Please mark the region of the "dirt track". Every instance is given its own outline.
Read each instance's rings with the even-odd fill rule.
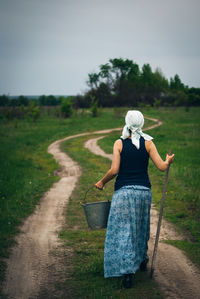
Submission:
[[[200,299],[200,272],[185,256],[182,251],[170,245],[159,242],[158,250],[155,267],[154,278],[158,283],[161,290],[165,293],[165,298],[176,299],[187,299],[191,298]],[[171,224],[163,220],[162,225],[160,236],[160,241],[169,239],[172,240],[180,240],[183,238],[178,235]],[[158,213],[152,205],[151,214],[151,236],[149,244],[150,264],[153,250],[155,237],[157,228],[158,218]],[[97,141],[104,137],[93,138],[89,140],[85,143],[85,147],[89,149],[94,154],[106,157],[112,160],[112,155],[105,154],[99,146],[98,147]]]
[[[72,192],[74,189],[80,175],[81,171],[77,163],[60,150],[60,144],[64,141],[73,138],[88,135],[94,133],[84,133],[64,138],[53,143],[48,148],[48,152],[52,154],[62,169],[56,172],[61,178],[58,182],[54,183],[50,189],[45,193],[38,206],[36,207],[35,212],[26,219],[21,227],[20,232],[16,238],[17,245],[13,247],[9,259],[5,260],[7,263],[6,280],[3,286],[3,290],[9,299],[55,298],[64,298],[62,293],[57,292],[54,288],[55,282],[64,280],[66,260],[62,242],[58,237],[58,233],[62,228],[65,222],[65,209]],[[98,134],[108,133],[109,130],[94,132]],[[70,258],[70,252],[67,252],[67,258]]]
[[[65,209],[69,198],[81,174],[78,164],[60,150],[60,144],[64,141],[69,139],[92,134],[106,134],[112,131],[118,131],[121,129],[118,128],[113,130],[106,130],[89,133],[85,133],[64,138],[55,142],[49,146],[48,152],[52,154],[61,167],[61,171],[57,172],[61,179],[51,187],[49,191],[45,193],[34,213],[27,218],[21,228],[21,233],[16,237],[17,244],[13,249],[11,254],[7,262],[6,280],[4,284],[4,292],[8,294],[8,298],[20,299],[37,298],[54,298],[54,284],[56,280],[60,281],[65,278],[63,276],[65,266],[63,248],[62,244],[58,237],[58,233],[63,227],[65,220]],[[166,298],[191,298],[195,299],[200,298],[200,273],[196,267],[187,259],[181,251],[172,246],[160,243],[156,264],[155,278],[166,295]],[[163,240],[166,238],[173,239],[179,238],[171,226],[165,222],[161,231]],[[152,234],[150,242],[150,253],[153,246],[152,242],[156,232],[157,216],[155,209],[152,209],[152,225],[151,223]],[[105,155],[96,144],[97,140],[93,139],[86,143],[86,147],[97,154]],[[147,129],[149,129],[162,124],[158,122]],[[64,294],[55,293],[56,298],[60,298]],[[70,253],[69,251],[66,258],[70,258]]]

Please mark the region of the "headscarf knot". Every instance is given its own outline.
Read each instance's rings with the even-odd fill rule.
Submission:
[[[130,137],[130,130],[131,132],[131,138],[132,142],[136,147],[138,150],[140,147],[140,139],[141,135],[145,140],[151,140],[154,138],[149,135],[142,132],[142,128],[144,123],[144,119],[143,114],[139,111],[135,110],[131,110],[129,111],[128,111],[125,118],[125,122],[126,124],[123,129],[121,138],[124,139],[128,139],[126,138]]]

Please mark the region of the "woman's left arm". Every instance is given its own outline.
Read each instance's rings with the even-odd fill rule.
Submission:
[[[112,162],[111,167],[108,171],[104,177],[95,184],[95,187],[102,190],[105,184],[111,180],[118,174],[120,165],[120,155],[122,148],[122,141],[119,139],[115,141],[113,148],[113,158]]]

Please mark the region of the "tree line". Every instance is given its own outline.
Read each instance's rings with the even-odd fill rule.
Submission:
[[[11,107],[18,107],[22,105],[24,106],[28,106],[30,101],[31,101],[38,105],[43,106],[56,106],[61,104],[64,99],[65,101],[65,97],[62,96],[58,97],[51,95],[45,96],[47,95],[42,95],[37,98],[29,98],[25,96],[21,95],[17,97],[13,98],[10,97],[6,95],[0,95],[0,106]]]
[[[133,106],[133,107],[150,105],[155,107],[164,106],[200,106],[200,88],[188,87],[182,82],[178,74],[168,80],[158,67],[154,72],[149,64],[144,64],[140,70],[139,65],[130,59],[114,58],[116,59],[110,59],[108,63],[100,65],[98,72],[88,74],[87,84],[89,89],[83,94],[74,96],[66,97],[62,96],[58,97],[51,95],[42,95],[37,98],[31,100],[37,105],[44,106],[56,106],[65,104],[75,109],[82,108],[88,108],[94,106],[108,107]],[[27,97],[21,95],[17,98],[13,99],[6,95],[0,95],[0,106],[11,107],[28,106],[30,101]]]
[[[79,106],[86,107],[90,105],[91,99],[95,98],[99,106],[105,107],[122,106],[131,106],[135,107],[144,105],[157,106],[200,106],[200,88],[190,88],[183,83],[177,74],[168,81],[165,77],[160,69],[158,68],[153,72],[150,64],[144,64],[141,70],[136,63],[128,59],[116,58],[114,59],[110,59],[108,63],[99,66],[99,72],[88,74],[88,78],[87,82],[89,89],[85,94],[76,96],[76,102]]]
[[[53,115],[57,117],[62,118],[70,117],[73,113],[73,96],[69,96],[65,97],[63,96],[57,97],[52,95],[48,96],[43,95],[39,97],[29,98],[25,96],[21,96],[13,98],[11,98],[5,95],[0,95],[0,119],[12,120],[15,119],[22,119],[33,120],[35,123],[42,114]]]

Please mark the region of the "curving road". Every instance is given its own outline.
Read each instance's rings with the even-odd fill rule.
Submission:
[[[88,132],[64,138],[53,143],[49,146],[48,150],[59,164],[62,169],[56,172],[61,178],[45,193],[34,213],[27,218],[21,228],[21,233],[16,237],[17,245],[13,247],[12,252],[7,262],[6,280],[4,284],[4,291],[10,299],[53,298],[53,294],[59,298],[63,298],[61,293],[56,293],[54,286],[56,280],[61,281],[65,279],[64,275],[66,272],[65,254],[62,242],[58,239],[58,234],[65,222],[65,209],[72,192],[81,174],[80,166],[66,154],[60,150],[60,145],[63,141],[88,135],[95,134],[104,135],[114,131],[118,131],[122,128],[116,128],[116,129]],[[181,251],[174,247],[160,242],[156,261],[154,278],[159,284],[161,289],[164,291],[166,298],[181,299],[179,298],[187,299],[192,297],[194,299],[200,298],[200,272],[185,256]],[[180,239],[169,223],[163,222],[161,233],[161,239]],[[88,141],[85,145],[89,150],[96,154],[105,156],[111,160],[111,155],[107,155],[98,147],[96,138]],[[150,251],[151,252],[156,231],[157,219],[158,218],[156,210],[152,208]],[[162,124],[162,122],[155,119],[150,119],[156,122],[153,126],[146,128],[147,131]],[[70,258],[70,252],[67,252],[67,258]]]

